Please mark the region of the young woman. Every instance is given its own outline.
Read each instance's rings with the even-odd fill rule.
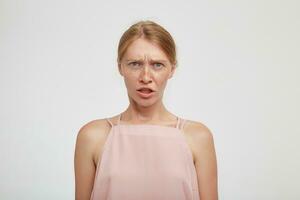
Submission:
[[[108,118],[94,120],[87,123],[80,129],[77,136],[74,159],[75,177],[75,192],[76,200],[192,200],[218,200],[217,165],[213,137],[209,129],[200,122],[184,119],[170,112],[163,103],[163,95],[168,81],[174,74],[176,67],[176,50],[173,38],[163,27],[152,21],[140,21],[129,28],[120,39],[118,49],[118,67],[120,74],[124,79],[129,99],[129,105],[126,110],[115,116]]]

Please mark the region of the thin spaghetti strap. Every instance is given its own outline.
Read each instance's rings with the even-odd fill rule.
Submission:
[[[178,130],[180,122],[180,119],[177,115],[177,122],[176,127]]]
[[[119,125],[121,120],[121,117],[122,113],[120,113],[118,118],[117,125]]]
[[[181,119],[180,131],[181,130],[182,130],[186,121],[185,119]]]
[[[110,118],[106,118],[106,119],[109,123],[111,126],[111,127],[115,126],[113,124],[109,119]]]

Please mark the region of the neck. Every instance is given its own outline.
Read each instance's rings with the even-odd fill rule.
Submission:
[[[149,106],[142,106],[131,102],[126,110],[121,114],[122,116],[121,120],[124,121],[134,123],[138,123],[159,122],[168,122],[173,121],[177,118],[173,114],[169,112],[161,101]]]

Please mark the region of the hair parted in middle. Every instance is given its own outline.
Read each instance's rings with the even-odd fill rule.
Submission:
[[[149,20],[142,20],[130,26],[123,34],[120,39],[118,47],[118,56],[117,60],[119,64],[120,64],[123,57],[131,43],[140,38],[144,39],[150,42],[155,44],[165,53],[169,60],[171,64],[175,66],[177,65],[176,52],[176,46],[174,40],[171,35],[167,30],[157,23],[153,21]]]

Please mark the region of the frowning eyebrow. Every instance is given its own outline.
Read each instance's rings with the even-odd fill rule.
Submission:
[[[151,62],[158,62],[165,63],[166,65],[167,61],[168,60],[158,59],[150,59]],[[126,59],[126,62],[134,61],[138,61],[139,62],[144,61],[144,59]]]

